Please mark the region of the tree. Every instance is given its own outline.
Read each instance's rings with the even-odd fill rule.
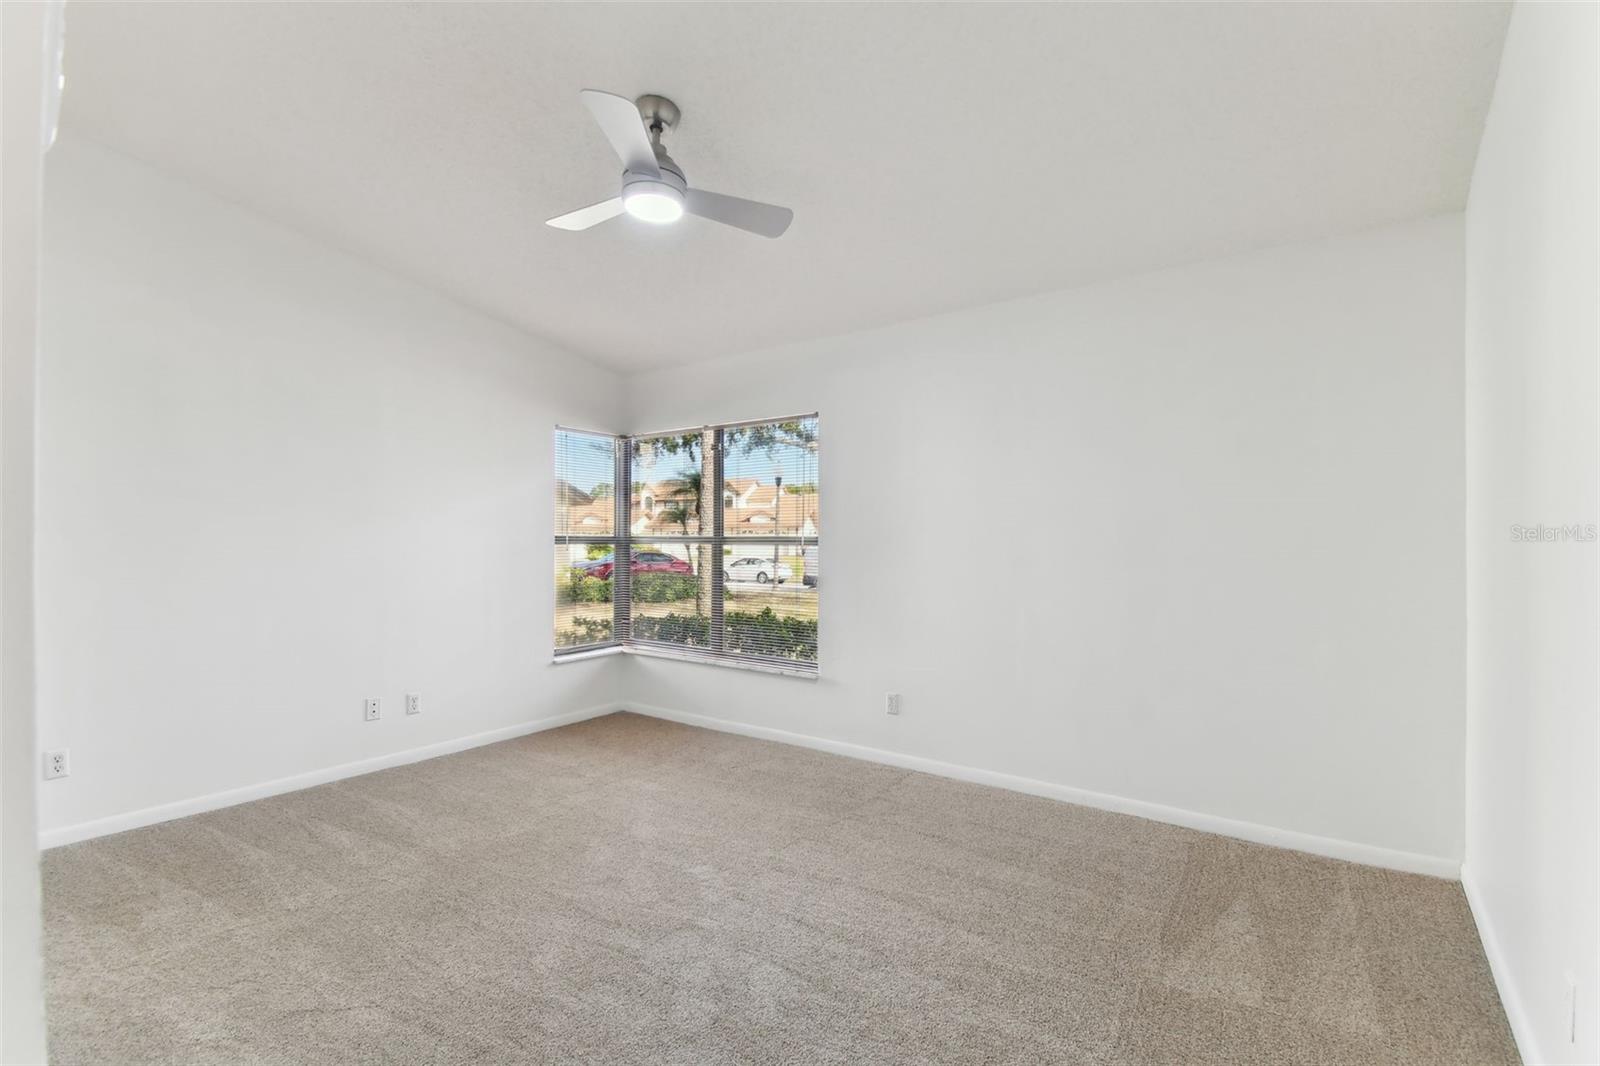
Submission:
[[[611,498],[613,495],[613,485],[609,482],[602,482],[594,486],[590,491],[589,495],[595,499],[600,499]]]
[[[705,516],[721,502],[708,499],[713,483],[705,474],[706,464],[712,459],[718,431],[709,428],[702,431],[633,440],[631,444],[632,459],[644,458],[647,448],[652,456],[682,456],[690,470],[682,476],[671,481],[667,498],[675,502],[665,512],[669,521],[680,525],[688,536],[689,518],[696,519],[702,534],[707,532]],[[745,456],[762,450],[770,456],[782,447],[815,453],[817,442],[816,423],[810,419],[796,419],[782,422],[724,428],[722,432],[724,453],[740,450]],[[696,603],[697,614],[704,616],[712,599],[713,582],[724,562],[713,558],[709,546],[701,545],[690,551],[699,557]]]
[[[691,517],[700,527],[702,515],[702,502],[705,486],[704,472],[696,469],[666,483],[668,490],[666,498],[673,501],[673,505],[665,510],[668,521],[682,525],[685,535],[689,534],[688,524]]]
[[[689,522],[693,519],[700,533],[706,532],[704,519],[714,504],[707,498],[712,485],[705,472],[705,458],[711,455],[715,439],[715,431],[709,429],[697,434],[686,434],[652,439],[651,446],[666,454],[682,455],[688,458],[694,467],[666,483],[666,498],[674,502],[663,512],[669,522],[677,524],[689,535]],[[710,559],[708,546],[701,545],[691,548],[691,553],[699,557],[698,580],[696,584],[696,611],[698,615],[708,615],[714,578],[713,565],[720,565],[720,561]],[[640,455],[640,442],[634,442],[634,456]]]
[[[692,461],[697,460],[702,444],[702,435],[697,433],[685,434],[650,438],[646,440],[634,439],[631,446],[633,458],[637,459],[641,457],[646,446],[658,453],[670,455],[684,454]]]
[[[782,445],[810,450],[816,446],[816,431],[813,423],[807,420],[788,421],[730,428],[724,431],[725,445],[729,447],[740,446],[746,455],[758,450],[770,452]]]
[[[678,524],[682,527],[684,534],[688,535],[688,524],[691,517],[697,518],[696,509],[686,505],[678,504],[663,509],[661,513],[663,518],[670,523]]]

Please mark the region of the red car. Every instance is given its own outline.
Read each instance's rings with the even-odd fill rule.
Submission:
[[[640,551],[633,554],[631,573],[636,574],[654,572],[668,572],[688,575],[693,573],[692,568],[686,561],[659,551]],[[612,576],[614,565],[613,556],[607,555],[580,568],[586,575],[605,580]]]

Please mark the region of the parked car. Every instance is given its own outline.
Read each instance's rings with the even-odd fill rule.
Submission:
[[[608,577],[614,560],[612,553],[607,553],[599,558],[585,560],[582,562],[573,564],[572,569],[580,571],[586,576],[596,576],[595,571],[603,566]]]
[[[632,574],[655,572],[668,572],[688,575],[694,572],[688,562],[663,552],[646,550],[633,553],[631,569]],[[605,580],[611,578],[614,568],[614,561],[611,553],[577,566],[585,575]]]
[[[734,560],[726,565],[724,572],[724,582],[743,581],[755,581],[759,583],[769,583],[775,579],[780,584],[793,576],[792,571],[786,564],[776,563],[771,558],[753,557],[742,557]]]
[[[646,550],[635,553],[632,568],[633,573],[650,572],[667,572],[683,574],[693,574],[693,569],[687,561],[663,552]]]

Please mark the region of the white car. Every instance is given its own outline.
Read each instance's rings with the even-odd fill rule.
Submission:
[[[724,582],[745,581],[753,581],[764,584],[773,580],[776,574],[776,581],[780,583],[790,579],[793,575],[790,567],[781,563],[775,564],[771,557],[743,557],[732,560],[724,568]]]

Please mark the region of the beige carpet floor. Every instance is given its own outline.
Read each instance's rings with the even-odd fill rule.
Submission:
[[[989,1063],[1507,1063],[1516,1054],[1459,885],[1262,847],[1143,820],[625,714],[51,851],[44,861],[50,1039],[56,1063],[984,1062]]]

